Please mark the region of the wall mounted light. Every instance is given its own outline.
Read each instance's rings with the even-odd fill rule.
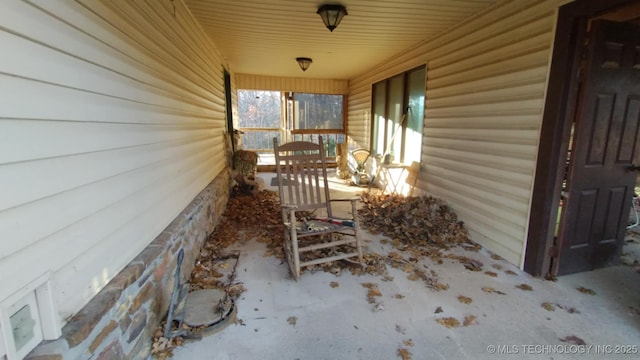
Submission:
[[[318,8],[317,12],[321,17],[326,27],[332,32],[339,24],[344,16],[348,14],[346,9],[343,5],[337,4],[326,4]]]
[[[301,57],[297,57],[296,60],[303,71],[306,71],[312,62],[312,60],[311,58]]]

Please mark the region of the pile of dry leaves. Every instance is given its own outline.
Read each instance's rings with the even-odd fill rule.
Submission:
[[[281,210],[277,193],[267,190],[263,190],[251,195],[240,192],[234,192],[228,201],[226,209],[220,222],[216,227],[214,232],[204,245],[204,250],[218,251],[233,244],[254,239],[267,245],[267,254],[281,259],[285,258],[282,244],[284,240],[283,235],[284,227],[282,223]]]
[[[417,246],[424,245],[450,245],[470,242],[468,234],[461,221],[458,221],[457,216],[441,199],[429,196],[415,197],[405,197],[400,195],[380,194],[365,192],[362,196],[363,206],[358,212],[364,227],[373,232],[380,232],[393,239],[400,239],[403,243]]]

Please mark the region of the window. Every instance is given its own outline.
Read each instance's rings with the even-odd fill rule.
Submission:
[[[326,151],[326,156],[333,159],[336,155],[336,144],[345,142],[345,133],[343,105],[343,95],[337,95],[300,93],[289,93],[289,104],[288,119],[289,129],[292,135],[292,140],[296,140],[317,142],[320,135],[323,137]]]
[[[344,142],[345,138],[343,95],[302,93],[271,91],[238,90],[238,101],[239,129],[243,132],[242,139],[242,148],[255,151],[261,154],[273,154],[273,138],[277,137],[280,142],[299,140],[317,142],[319,136],[323,136],[328,158],[336,157],[336,144]],[[259,161],[267,158],[262,156]]]
[[[343,131],[343,102],[342,95],[333,95],[315,94],[293,93],[293,108],[291,114],[291,119],[293,123],[292,130],[316,130],[320,129],[325,130],[330,130]]]
[[[281,132],[282,126],[281,93],[277,91],[238,90],[238,105],[239,129],[243,131],[242,140],[242,147],[248,150],[262,151],[266,152],[273,148],[273,138],[277,136],[280,141],[282,139]]]
[[[372,111],[373,117],[371,147],[372,154],[382,156],[388,153],[394,162],[409,164],[414,161],[419,162],[421,153],[422,130],[424,114],[425,82],[426,68],[423,66],[373,84],[372,95]]]

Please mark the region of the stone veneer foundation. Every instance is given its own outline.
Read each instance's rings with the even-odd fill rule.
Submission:
[[[78,359],[113,360],[150,358],[151,341],[154,331],[158,328],[168,309],[175,275],[177,253],[180,248],[184,248],[185,254],[182,270],[182,279],[187,281],[202,246],[217,224],[228,202],[230,190],[230,174],[227,170],[222,173],[203,190],[195,198],[167,228],[121,271],[85,306],[65,325],[60,339],[42,342],[25,358],[31,360]]]

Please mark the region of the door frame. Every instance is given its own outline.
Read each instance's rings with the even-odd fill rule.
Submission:
[[[227,127],[227,131],[229,136],[232,149],[232,153],[236,152],[235,130],[233,121],[232,102],[232,92],[231,75],[229,71],[225,68],[223,68],[224,87],[225,97],[225,111]]]
[[[558,12],[554,42],[543,116],[532,197],[524,265],[524,271],[536,276],[547,276],[550,268],[552,256],[557,256],[554,241],[558,205],[560,201],[562,180],[565,169],[570,130],[577,97],[578,85],[577,77],[582,46],[578,43],[584,35],[585,24],[588,19],[614,8],[635,2],[632,0],[577,0],[559,8]]]

